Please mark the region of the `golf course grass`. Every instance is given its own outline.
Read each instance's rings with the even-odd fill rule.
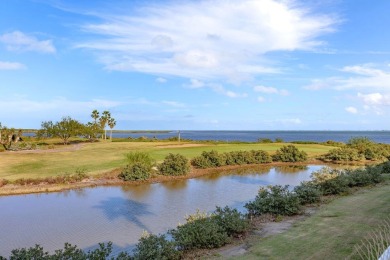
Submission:
[[[165,141],[159,142],[115,142],[103,141],[93,143],[79,143],[66,146],[56,145],[54,149],[37,150],[18,152],[4,152],[0,153],[0,179],[13,180],[23,178],[42,178],[79,172],[83,172],[89,175],[94,175],[106,172],[125,165],[125,154],[131,151],[147,151],[158,162],[162,161],[167,154],[171,153],[178,153],[183,155],[189,159],[199,155],[204,151],[216,150],[222,152],[245,150],[262,150],[270,152],[272,154],[286,143],[271,143],[267,144],[257,143],[219,144],[180,142],[169,142]],[[314,158],[319,155],[326,153],[334,147],[316,144],[297,144],[296,147],[308,153],[309,158]]]
[[[387,183],[373,188],[361,188],[354,194],[335,199],[329,203],[321,206],[319,211],[312,216],[301,222],[297,222],[291,229],[283,233],[266,238],[260,238],[253,243],[247,254],[232,259],[361,259],[357,253],[355,246],[360,244],[363,239],[368,237],[380,224],[390,216],[390,193],[389,176],[387,176]]]

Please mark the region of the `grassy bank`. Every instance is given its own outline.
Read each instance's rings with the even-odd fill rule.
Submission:
[[[166,155],[170,153],[178,153],[183,155],[190,159],[201,154],[204,151],[216,150],[219,152],[224,152],[242,150],[264,150],[272,153],[286,144],[280,143],[262,144],[258,143],[244,144],[199,144],[184,142],[98,142],[94,143],[86,143],[64,146],[55,146],[55,149],[39,150],[23,152],[4,152],[0,153],[0,179],[14,180],[22,178],[43,178],[66,174],[72,174],[81,171],[89,175],[95,175],[106,172],[125,165],[125,154],[130,151],[145,151],[150,153],[153,159],[161,162]],[[315,144],[298,144],[298,148],[308,153],[309,157],[314,157],[327,152],[334,147]]]
[[[361,189],[352,195],[339,198],[327,204],[321,206],[320,210],[313,216],[301,222],[296,223],[291,229],[284,233],[267,238],[257,239],[253,241],[248,253],[242,256],[231,259],[356,259],[356,255],[353,255],[355,246],[384,220],[390,215],[390,192],[389,179],[386,184],[373,188],[365,188]]]

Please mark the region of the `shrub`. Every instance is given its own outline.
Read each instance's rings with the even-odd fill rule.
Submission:
[[[345,173],[348,178],[349,183],[347,184],[351,187],[358,186],[365,186],[379,183],[383,181],[383,176],[381,175],[383,170],[383,166],[382,165],[379,165],[375,166],[368,166],[364,169],[350,170]]]
[[[302,162],[307,160],[307,153],[303,151],[299,151],[294,145],[289,145],[281,147],[278,151],[277,149],[276,153],[271,158],[275,161],[288,162]]]
[[[340,147],[342,148],[338,148],[330,150],[327,154],[323,155],[320,159],[326,161],[358,161],[362,159],[362,157],[358,152],[356,149],[347,147]]]
[[[85,252],[77,247],[67,243],[65,244],[64,249],[56,250],[54,254],[50,255],[49,252],[44,251],[40,245],[35,245],[35,247],[15,249],[11,251],[10,260],[17,259],[37,259],[41,260],[48,259],[46,260],[59,259],[81,259],[79,260],[88,259],[94,259],[99,260],[108,259],[108,257],[112,251],[112,243],[108,241],[107,245],[103,243],[99,243],[99,248],[91,251]],[[125,253],[121,253],[122,256],[126,255]]]
[[[228,235],[229,236],[234,236],[245,233],[249,227],[249,223],[245,216],[239,212],[238,211],[237,209],[232,209],[227,206],[224,208],[217,207],[212,216],[212,217],[216,222],[219,226],[221,226]]]
[[[272,158],[269,154],[268,152],[260,150],[254,150],[250,151],[253,158],[253,163],[261,164],[264,163],[268,163],[272,162]]]
[[[135,162],[137,163],[130,164],[125,167],[119,175],[118,177],[124,180],[125,181],[126,181],[147,180],[151,175],[151,167],[148,165],[139,162]]]
[[[259,138],[257,141],[257,142],[262,143],[272,143],[273,141],[271,139],[267,138]]]
[[[275,143],[283,143],[284,141],[284,140],[280,138],[276,138],[275,141]]]
[[[202,218],[191,221],[183,225],[178,226],[177,229],[171,230],[169,232],[172,236],[176,243],[179,249],[184,250],[196,249],[205,248],[203,249],[217,248],[222,246],[229,242],[229,237],[226,231],[211,217]]]
[[[245,206],[248,210],[250,215],[260,215],[268,213],[276,215],[293,215],[298,213],[300,209],[300,205],[298,196],[288,190],[288,186],[283,186],[277,185],[275,186],[270,186],[267,188],[260,188],[259,192],[254,201],[245,204]]]
[[[323,195],[335,195],[344,193],[348,190],[349,182],[348,178],[343,171],[332,169],[328,167],[324,167],[318,171],[313,172],[311,176],[312,177],[312,181],[321,191]]]
[[[322,193],[318,187],[314,184],[311,182],[302,182],[300,185],[295,187],[294,190],[298,197],[301,205],[309,204],[314,203],[320,202]]]
[[[148,234],[148,235],[141,237],[136,247],[133,251],[135,260],[142,260],[155,259],[168,260],[172,259],[173,260],[181,258],[181,252],[175,249],[175,243],[166,239],[164,235],[158,235]]]
[[[242,165],[247,164],[254,163],[252,156],[250,153],[251,152],[243,151],[233,151],[228,153],[227,152],[226,158],[227,156],[226,163],[228,165]]]
[[[151,177],[152,168],[155,162],[148,153],[144,152],[134,151],[136,152],[130,152],[126,154],[126,159],[128,164],[124,167],[122,171],[118,176],[120,178],[126,181],[146,180]]]
[[[149,166],[151,169],[155,163],[155,162],[151,157],[149,153],[136,151],[134,152],[130,152],[125,155],[127,160],[127,164],[130,165],[132,165],[138,163],[144,164],[145,166]]]
[[[192,165],[198,168],[205,168],[218,167],[226,165],[226,155],[224,154],[219,154],[218,151],[213,150],[209,152],[205,151],[202,152],[201,156],[197,157],[194,158],[191,162]]]
[[[169,153],[165,158],[163,162],[158,166],[158,169],[162,175],[175,176],[184,175],[188,173],[190,168],[189,169],[188,159],[182,155],[180,154],[173,154]]]

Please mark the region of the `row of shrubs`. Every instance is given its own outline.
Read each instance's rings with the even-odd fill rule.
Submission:
[[[249,217],[270,214],[277,216],[293,215],[301,213],[302,205],[321,202],[321,196],[347,193],[349,188],[372,185],[383,181],[382,173],[390,173],[390,163],[386,162],[376,166],[369,166],[364,169],[350,170],[337,170],[325,168],[313,173],[311,181],[304,182],[292,189],[287,186],[271,186],[260,189],[254,201],[248,202],[245,206],[249,214],[240,213],[237,209],[217,207],[215,211],[210,214],[197,212],[196,214],[188,216],[185,223],[168,232],[170,239],[163,235],[147,234],[141,237],[133,252],[133,256],[124,251],[112,259],[122,260],[129,259],[181,259],[185,252],[196,249],[207,249],[220,247],[230,242],[232,238],[243,236],[250,227]],[[54,254],[45,253],[42,247],[38,246],[13,250],[10,259],[107,259],[112,251],[112,243],[99,244],[99,248],[93,251],[84,252],[76,247],[66,243],[64,249],[56,250]]]
[[[274,162],[272,161],[287,162],[301,162],[307,160],[307,154],[303,151],[298,150],[294,145],[288,145],[280,148],[272,157],[268,152],[260,150],[242,151],[236,151],[220,153],[214,150],[209,152],[205,151],[199,156],[192,159],[191,163],[194,167],[203,169],[228,165],[260,164]],[[190,167],[187,158],[179,154],[171,154],[167,155],[162,163],[157,166],[155,162],[147,152],[135,152],[131,152],[126,155],[127,159],[127,164],[119,175],[120,178],[126,181],[146,180],[152,176],[152,174],[159,174],[169,176],[176,176],[188,174]]]
[[[205,169],[206,168],[219,167],[227,165],[261,164],[273,162],[302,162],[307,160],[307,156],[306,152],[298,150],[294,145],[288,145],[280,148],[275,154],[271,156],[268,152],[262,150],[240,151],[235,151],[222,153],[218,153],[217,151],[213,150],[209,152],[205,151],[199,156],[192,159],[191,163],[194,167],[199,168]]]
[[[366,160],[370,160],[375,161],[388,159],[390,156],[390,145],[376,143],[365,137],[355,137],[357,138],[352,138],[344,145],[339,148],[330,150],[328,153],[320,157],[321,160],[326,161],[333,161],[348,162]]]
[[[156,166],[155,162],[148,153],[144,152],[131,152],[126,155],[127,159],[127,165],[124,167],[118,177],[126,181],[146,180],[150,178],[154,174],[159,174],[167,176],[175,176],[184,175],[188,173],[190,169],[188,159],[182,155],[178,154],[173,154],[171,153],[167,155],[162,163]]]
[[[360,187],[377,184],[383,181],[382,173],[390,173],[390,163],[386,162],[375,166],[368,166],[364,169],[348,170],[338,170],[325,167],[318,171],[312,173],[312,181],[304,182],[290,190],[288,185],[283,187],[281,186],[270,186],[265,188],[261,188],[254,201],[249,202],[245,206],[249,214],[257,216],[262,214],[285,215],[294,215],[299,213],[302,205],[310,204],[320,202],[322,196],[343,194],[348,192],[350,188],[356,187]]]

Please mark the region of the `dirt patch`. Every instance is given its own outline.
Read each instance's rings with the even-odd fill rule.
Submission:
[[[50,149],[43,149],[29,150],[11,151],[9,152],[12,153],[17,153],[32,154],[51,153],[57,153],[62,152],[75,151],[80,150],[83,145],[83,144],[78,143],[76,144],[68,145],[60,148]]]

